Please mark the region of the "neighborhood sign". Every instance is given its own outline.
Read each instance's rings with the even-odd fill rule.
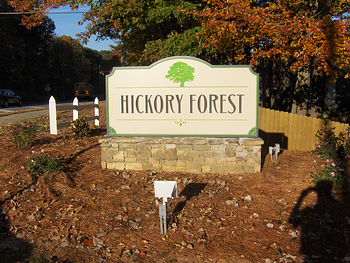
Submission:
[[[194,136],[245,137],[258,137],[258,74],[253,71],[250,66],[214,66],[200,59],[192,57],[171,57],[159,61],[147,67],[115,67],[107,77],[106,89],[107,99],[107,135],[132,136]]]

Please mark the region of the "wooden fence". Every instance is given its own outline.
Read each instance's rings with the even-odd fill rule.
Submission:
[[[260,107],[259,108],[259,135],[264,141],[264,147],[266,152],[266,147],[274,146],[276,142],[280,144],[282,149],[295,150],[310,151],[314,149],[317,142],[316,139],[316,132],[326,126],[335,128],[334,132],[336,135],[343,131],[348,137],[348,132],[349,124],[342,123],[315,118],[308,117],[290,113],[277,111]]]
[[[57,122],[57,112],[59,111],[63,111],[72,110],[72,121],[73,121],[79,118],[79,110],[94,108],[94,116],[92,116],[86,117],[86,121],[96,120],[95,121],[95,125],[99,127],[99,101],[97,97],[95,99],[93,104],[89,104],[79,105],[79,102],[77,98],[74,99],[72,105],[57,105],[55,100],[53,96],[51,96],[49,100],[49,114],[50,130],[50,134],[54,134],[57,135],[57,130],[71,125],[71,122],[69,121],[58,123]]]

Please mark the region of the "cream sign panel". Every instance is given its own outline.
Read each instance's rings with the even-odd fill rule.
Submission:
[[[258,137],[258,74],[252,71],[251,66],[214,66],[202,60],[191,57],[171,57],[159,61],[147,67],[122,67],[114,68],[111,74],[107,76],[107,115],[108,135],[118,135],[122,136],[135,135],[145,136],[150,135],[157,136],[161,135],[188,136],[237,136]]]

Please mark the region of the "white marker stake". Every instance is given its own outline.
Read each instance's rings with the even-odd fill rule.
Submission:
[[[160,227],[162,234],[166,234],[167,229],[167,225],[166,218],[167,220],[166,211],[166,203],[168,198],[171,198],[178,197],[177,190],[177,182],[175,181],[154,181],[154,183],[155,197],[164,199],[163,200],[163,202],[159,204]]]

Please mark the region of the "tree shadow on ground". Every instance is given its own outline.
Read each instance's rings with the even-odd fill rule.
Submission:
[[[289,222],[295,227],[301,226],[301,244],[300,253],[305,255],[305,262],[344,262],[344,257],[348,256],[347,245],[347,231],[350,212],[346,204],[337,200],[332,195],[332,189],[333,185],[331,181],[325,180],[317,183],[315,187],[310,187],[303,190],[296,205],[295,206],[289,219]],[[317,192],[317,204],[300,209],[304,200],[311,192]]]
[[[24,262],[30,258],[32,249],[32,245],[25,241],[13,235],[10,231],[9,224],[6,213],[2,209],[3,205],[7,206],[7,202],[0,202],[0,263],[7,263]]]
[[[181,196],[185,196],[187,198],[183,201],[180,201],[176,206],[171,214],[175,216],[179,214],[185,206],[188,199],[189,201],[193,196],[198,196],[205,187],[208,184],[204,183],[190,183],[185,186],[185,187],[181,192],[179,195],[181,198]]]

